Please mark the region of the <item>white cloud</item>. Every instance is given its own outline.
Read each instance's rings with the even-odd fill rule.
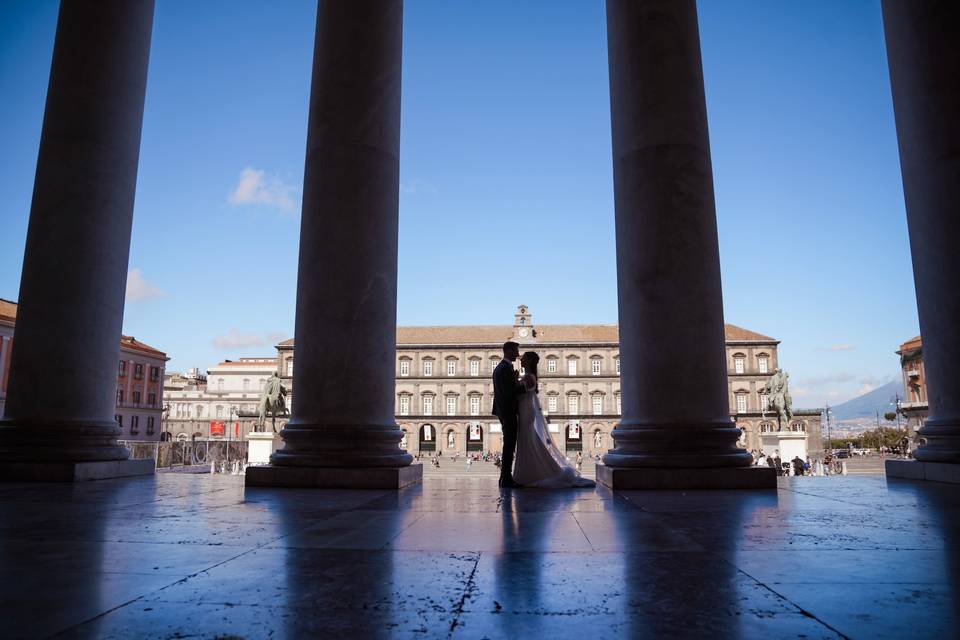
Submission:
[[[163,291],[147,282],[142,273],[141,268],[134,268],[129,271],[126,286],[126,301],[130,302],[144,300],[154,298],[163,295]]]
[[[287,212],[295,212],[297,205],[295,198],[298,188],[284,182],[277,176],[267,176],[265,171],[247,167],[241,173],[237,184],[228,198],[228,202],[235,205],[256,205],[277,208]]]
[[[212,341],[214,346],[219,349],[240,349],[263,345],[264,341],[257,335],[253,334],[242,334],[235,328],[231,328],[225,336],[215,336]]]

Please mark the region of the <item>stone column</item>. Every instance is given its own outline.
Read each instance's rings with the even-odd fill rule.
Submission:
[[[121,325],[154,5],[153,0],[62,1],[54,47],[21,280],[12,365],[5,415],[0,422],[0,477],[46,480],[73,480],[144,472],[141,460],[123,464],[129,453],[115,442],[119,430],[114,420]]]
[[[756,476],[742,469],[753,462],[749,453],[736,447],[739,432],[729,415],[718,241],[696,7],[694,0],[607,0],[607,12],[615,200],[622,402],[622,418],[612,434],[616,447],[607,453],[597,478],[613,487],[698,487],[775,486],[775,478]]]
[[[931,0],[884,0],[882,7],[915,284],[930,414],[919,434],[927,441],[913,452],[917,461],[960,463],[960,373],[957,368],[960,357],[960,252],[956,246],[960,235],[960,119],[960,47],[956,32],[960,19],[960,6],[956,2]]]
[[[398,487],[419,480],[420,466],[410,467],[412,456],[398,447],[403,435],[394,417],[396,330],[402,10],[401,0],[320,0],[318,9],[304,183],[296,315],[294,384],[298,399],[293,415],[282,433],[284,447],[271,456],[272,466],[255,469],[246,476],[249,485]]]

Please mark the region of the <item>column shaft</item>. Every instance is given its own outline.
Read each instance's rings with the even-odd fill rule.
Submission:
[[[0,423],[0,459],[11,461],[50,460],[86,461],[123,460],[129,453],[115,443],[119,430],[114,422],[117,367],[154,4],[152,0],[103,0],[96,2],[65,0],[61,4],[51,68],[23,266],[11,372],[4,419]]]
[[[294,385],[297,397],[293,415],[282,434],[286,446],[271,457],[274,465],[321,467],[399,467],[411,464],[412,456],[398,448],[403,435],[394,418],[402,17],[401,0],[320,0],[318,10],[304,184],[296,316]]]
[[[615,198],[622,400],[622,419],[612,434],[616,446],[603,459],[610,467],[714,467],[750,465],[751,455],[735,446],[739,433],[729,416],[720,269],[713,185],[695,0],[607,0],[607,12]]]
[[[914,451],[915,458],[925,462],[960,462],[960,375],[956,367],[960,359],[960,254],[955,246],[960,235],[960,119],[960,46],[957,39],[957,27],[960,22],[960,4],[944,0],[883,1],[882,7],[915,284],[930,415],[920,433],[927,442]]]

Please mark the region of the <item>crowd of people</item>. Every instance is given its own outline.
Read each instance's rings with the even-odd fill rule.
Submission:
[[[775,469],[778,476],[816,476],[847,475],[847,459],[836,458],[828,452],[824,458],[812,459],[808,456],[804,459],[797,455],[791,460],[782,459],[778,450],[771,455],[753,450],[754,464],[758,466],[768,466]]]
[[[502,463],[500,453],[489,452],[474,452],[463,455],[459,452],[454,452],[448,455],[449,461],[454,464],[458,463],[463,458],[466,471],[470,471],[474,462],[493,462],[495,466],[499,469]],[[436,471],[440,469],[443,453],[437,452],[430,456],[430,463]],[[575,464],[577,472],[582,472],[583,457],[581,452],[577,452],[574,460],[570,460],[571,463]],[[419,452],[413,455],[416,462],[421,462],[427,455]],[[599,452],[596,456],[596,461],[599,462],[600,458]]]

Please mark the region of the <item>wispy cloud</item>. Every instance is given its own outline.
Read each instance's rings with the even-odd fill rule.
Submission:
[[[134,268],[129,271],[126,286],[126,301],[131,302],[144,300],[158,297],[163,295],[163,291],[149,283],[144,277],[140,268]]]
[[[818,347],[813,350],[817,351],[842,352],[854,351],[856,349],[853,345],[846,343],[841,343],[823,347]]]
[[[833,384],[854,382],[857,378],[854,374],[846,372],[839,372],[834,374],[805,378],[799,381],[800,384],[809,387],[815,388]]]
[[[228,202],[235,205],[251,205],[275,208],[287,212],[294,212],[297,207],[296,197],[298,190],[295,186],[284,182],[276,175],[268,176],[264,170],[247,167],[240,174],[238,182],[228,197]]]
[[[263,345],[264,341],[260,336],[253,334],[246,334],[242,333],[235,328],[231,328],[225,336],[215,336],[212,341],[214,346],[219,349],[240,349]]]
[[[243,333],[236,328],[231,328],[226,335],[215,336],[212,341],[213,345],[219,349],[230,350],[241,349],[264,346],[271,346],[283,340],[287,339],[289,335],[283,332],[270,332],[262,336],[258,334],[250,333]]]

